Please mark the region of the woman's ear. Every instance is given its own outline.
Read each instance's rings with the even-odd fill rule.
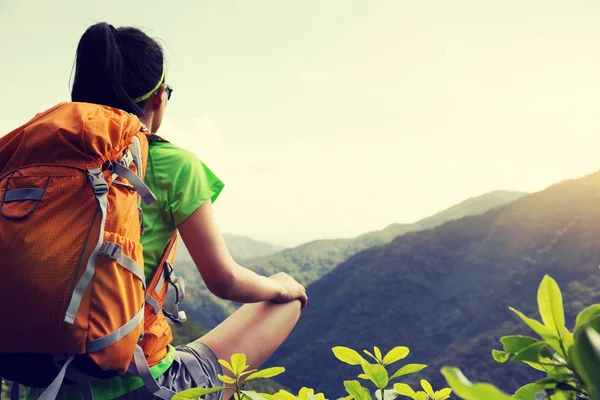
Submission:
[[[155,93],[150,99],[151,104],[154,111],[159,110],[160,110],[163,105],[163,103],[167,100],[165,96],[164,96],[166,89],[166,85],[162,84]]]

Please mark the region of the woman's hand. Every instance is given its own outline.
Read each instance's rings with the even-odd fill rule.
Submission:
[[[281,292],[272,301],[279,303],[285,303],[296,300],[300,300],[301,304],[301,309],[303,309],[307,306],[308,298],[304,286],[299,283],[291,276],[283,272],[270,276],[269,279],[272,279],[280,283],[281,287]]]
[[[252,303],[266,301],[272,301],[280,303],[290,302],[297,299],[302,303],[302,309],[306,306],[307,298],[305,288],[285,273],[276,274],[269,278],[258,274],[237,264],[231,256],[215,218],[211,201],[208,200],[178,226],[179,231],[188,250],[208,289],[219,298],[241,303]]]

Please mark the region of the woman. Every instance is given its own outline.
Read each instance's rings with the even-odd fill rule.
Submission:
[[[220,298],[246,304],[213,330],[193,343],[173,349],[168,343],[162,350],[163,358],[149,363],[159,385],[176,392],[195,386],[221,386],[216,374],[224,373],[217,359],[229,359],[233,353],[244,353],[251,368],[258,368],[275,351],[291,332],[307,302],[306,290],[290,276],[282,273],[269,277],[261,276],[237,264],[229,254],[213,213],[212,203],[218,196],[223,187],[222,182],[192,153],[164,141],[150,141],[145,182],[159,200],[143,209],[145,225],[142,240],[147,281],[152,278],[163,250],[176,230],[178,230],[208,289]],[[78,45],[72,96],[74,102],[95,103],[120,109],[137,115],[152,134],[159,130],[172,90],[165,82],[164,57],[160,45],[137,28],[124,27],[117,29],[105,23],[99,23],[87,28]],[[139,379],[131,375],[111,377],[93,386],[95,398],[123,398],[128,399],[153,397],[139,383]],[[62,387],[59,397],[69,397],[78,388]],[[195,358],[196,366],[191,368],[180,360],[191,355]],[[208,395],[208,399],[229,398],[232,393],[228,390],[223,394]]]

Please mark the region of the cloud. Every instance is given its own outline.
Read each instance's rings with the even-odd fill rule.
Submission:
[[[195,118],[189,126],[185,127],[178,125],[177,126],[166,116],[158,133],[169,141],[193,152],[201,158],[205,162],[219,165],[224,158],[225,147],[224,140],[223,131],[213,118],[207,115]]]
[[[314,70],[312,71],[299,72],[294,75],[294,79],[301,82],[308,83],[314,83],[326,81],[326,77],[323,71]]]

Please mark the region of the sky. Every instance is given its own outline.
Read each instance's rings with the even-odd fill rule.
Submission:
[[[0,136],[57,103],[70,100],[70,79],[78,40],[88,26],[103,20],[117,26],[137,26],[162,43],[167,59],[167,81],[175,88],[159,135],[195,152],[226,184],[214,207],[222,230],[290,247],[319,238],[351,237],[398,222],[414,222],[468,198],[496,190],[538,191],[563,180],[584,176],[600,169],[600,2],[589,0],[307,0],[95,1],[0,0]]]

